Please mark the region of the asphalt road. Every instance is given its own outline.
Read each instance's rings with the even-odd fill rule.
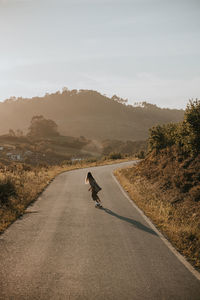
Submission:
[[[5,233],[0,236],[0,299],[81,299],[111,299],[115,300],[134,299],[191,299],[200,299],[200,282],[175,256],[141,215],[126,198],[112,176],[112,171],[117,165],[92,168],[90,170],[103,190],[99,194],[103,202],[104,209],[95,208],[88,187],[84,182],[85,176],[89,169],[77,170],[64,173],[57,177],[34,204],[28,208],[26,214],[7,229]]]

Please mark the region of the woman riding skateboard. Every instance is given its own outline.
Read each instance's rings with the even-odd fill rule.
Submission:
[[[88,174],[87,174],[85,182],[90,184],[90,188],[88,190],[92,192],[91,195],[94,202],[95,200],[95,207],[102,207],[101,202],[101,201],[98,195],[97,196],[98,192],[102,189],[101,188],[97,183],[91,173],[92,172],[88,172]]]

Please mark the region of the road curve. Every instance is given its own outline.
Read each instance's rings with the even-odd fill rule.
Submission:
[[[119,165],[113,165],[66,172],[56,177],[36,202],[28,208],[24,216],[7,229],[5,233],[0,236],[0,300],[12,299],[16,300],[31,299],[71,299],[107,299],[119,300],[130,299],[154,299],[192,299],[200,299],[200,282],[177,258],[169,249],[136,209],[131,204],[122,192],[112,176],[112,171]],[[104,209],[96,209],[84,181],[85,175],[90,169],[102,189],[100,196],[103,202]]]

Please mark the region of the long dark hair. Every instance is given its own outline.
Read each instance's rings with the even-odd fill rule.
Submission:
[[[91,173],[92,172],[88,172],[86,178],[85,177],[85,182],[86,184],[90,182],[90,180],[94,179]]]

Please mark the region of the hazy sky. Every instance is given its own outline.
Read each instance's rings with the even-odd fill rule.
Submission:
[[[60,90],[65,86],[71,89],[93,89],[109,96],[116,94],[121,97],[128,98],[129,102],[147,101],[163,107],[171,107],[184,108],[189,98],[200,98],[200,0],[44,0],[0,0],[0,101],[13,96],[30,97]]]

